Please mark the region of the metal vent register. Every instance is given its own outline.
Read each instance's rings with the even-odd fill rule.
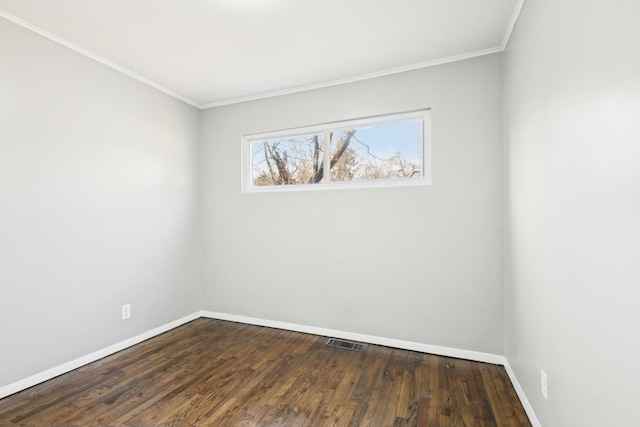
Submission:
[[[362,352],[365,348],[365,344],[363,344],[335,339],[331,338],[326,342],[326,346],[344,349]]]

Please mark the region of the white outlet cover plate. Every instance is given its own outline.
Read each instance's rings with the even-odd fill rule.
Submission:
[[[122,319],[127,319],[131,317],[131,308],[130,304],[127,304],[122,306]]]

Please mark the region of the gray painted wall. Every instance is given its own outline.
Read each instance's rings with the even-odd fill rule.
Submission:
[[[500,54],[351,84],[206,110],[201,117],[203,207],[205,220],[205,268],[204,309],[219,312],[498,354],[503,353],[502,218],[502,62]],[[241,194],[241,135],[423,108],[432,107],[433,186],[423,187],[252,194]]]
[[[0,18],[0,387],[85,355],[199,310],[201,289],[201,247],[199,242],[197,166],[198,110]],[[133,317],[125,322],[120,319],[120,308],[123,303],[132,303]]]
[[[505,94],[507,157],[506,261],[505,300],[506,355],[544,427],[635,426],[640,424],[640,407],[637,402],[640,368],[631,357],[640,350],[640,159],[640,57],[638,53],[640,4],[636,1],[535,0],[526,3],[505,56]],[[542,399],[539,382],[540,368],[548,374],[549,401]]]

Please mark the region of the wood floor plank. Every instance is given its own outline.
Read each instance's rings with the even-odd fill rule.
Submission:
[[[372,345],[359,352],[325,346],[325,337],[209,319],[198,319],[154,338],[29,389],[0,400],[0,425],[58,426],[234,426],[433,426],[514,427],[531,425],[503,367],[494,365]]]
[[[370,360],[367,363],[367,368],[363,370],[357,383],[353,394],[351,398],[355,403],[355,407],[349,423],[350,426],[358,426],[363,425],[363,420],[368,411],[371,410],[370,402],[373,396],[371,391],[382,366],[383,362],[384,353],[380,351],[374,352],[370,351],[367,355]]]

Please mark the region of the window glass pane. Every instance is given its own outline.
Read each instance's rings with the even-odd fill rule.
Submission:
[[[426,185],[430,184],[429,110],[417,111],[356,119],[243,136],[243,191],[248,192],[303,190]]]
[[[334,132],[331,135],[331,181],[349,181],[418,178],[423,176],[422,145],[422,121],[408,121],[385,123]]]
[[[323,177],[323,151],[321,134],[304,135],[251,142],[252,186],[271,186],[307,184],[320,182]]]

